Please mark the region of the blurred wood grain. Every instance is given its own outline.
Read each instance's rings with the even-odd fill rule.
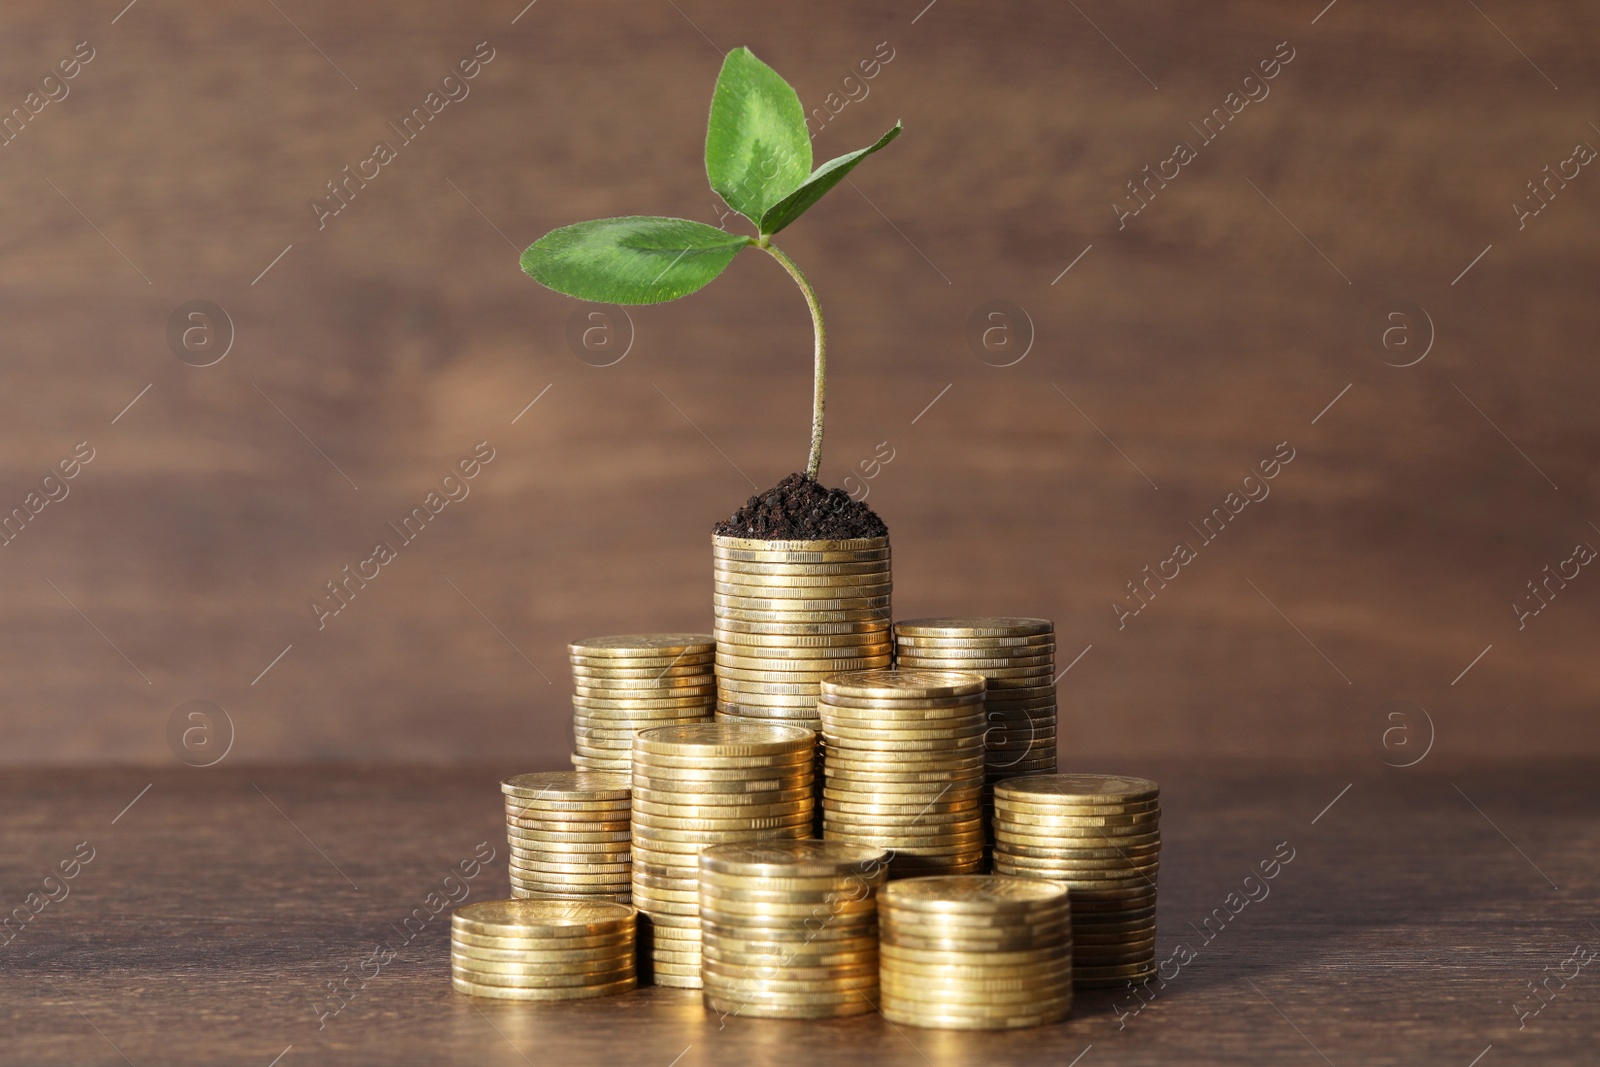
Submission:
[[[886,440],[896,451],[869,489],[895,540],[896,614],[1027,613],[1058,621],[1062,681],[1066,762],[1122,752],[1383,756],[1388,711],[1427,708],[1442,752],[1485,755],[1600,752],[1593,649],[1600,579],[1580,572],[1520,626],[1514,606],[1582,541],[1600,546],[1592,297],[1600,176],[1585,167],[1520,226],[1514,207],[1580,144],[1600,144],[1592,102],[1600,11],[1563,4],[1210,4],[805,5],[542,3],[210,6],[148,1],[12,5],[0,17],[0,107],[17,107],[84,40],[95,55],[1,150],[0,510],[8,513],[84,440],[96,457],[0,551],[3,761],[168,760],[167,719],[187,699],[215,701],[235,723],[234,759],[559,757],[569,748],[564,642],[586,634],[709,627],[709,524],[804,461],[810,342],[803,303],[778,269],[752,255],[691,300],[632,311],[633,349],[614,367],[589,366],[567,347],[571,303],[520,275],[515,252],[551,227],[604,214],[661,213],[717,222],[700,159],[704,115],[721,51],[745,43],[794,82],[808,106],[855,94],[815,135],[818,159],[867,143],[898,117],[907,130],[784,236],[819,290],[834,339],[825,480],[837,484]],[[321,631],[309,604],[482,441],[496,458]],[[1296,458],[1123,629],[1113,608],[1282,441]],[[494,56],[321,230],[310,205],[483,44]],[[1286,41],[1294,58],[1122,228],[1113,207]],[[225,308],[236,339],[217,365],[187,366],[168,349],[168,316],[200,298]],[[1033,347],[1013,366],[968,343],[969,318],[993,299],[1025,309]],[[1373,324],[1403,305],[1424,358],[1370,342]],[[842,79],[883,45],[894,55],[862,91]]]

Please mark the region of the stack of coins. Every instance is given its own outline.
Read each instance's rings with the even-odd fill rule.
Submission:
[[[815,734],[810,730],[777,724],[745,723],[705,723],[643,730],[635,737],[632,761],[632,900],[647,918],[655,984],[700,989],[701,939],[699,908],[698,854],[707,845],[810,837],[814,818]]]
[[[887,877],[888,855],[883,850],[837,842],[801,840],[747,845],[718,845],[701,852],[699,882],[705,1004],[715,1012],[774,1018],[815,1018],[862,1014],[876,1009],[879,963],[876,893]]]
[[[575,751],[571,761],[579,769],[628,773],[633,733],[644,728],[710,720],[715,708],[714,639],[708,634],[642,634],[591,638],[570,643],[569,650],[575,689],[573,695]]]
[[[880,894],[881,1011],[892,1022],[923,1027],[954,1029],[1012,1029],[1057,1022],[1068,1014],[1072,1000],[1073,936],[1067,887],[1048,881],[988,875],[916,878],[890,883]]]
[[[513,900],[479,902],[459,908],[452,916],[451,941],[452,984],[457,991],[470,995],[520,1000],[565,1000],[603,996],[632,990],[636,984],[636,909],[624,904],[595,901]]]
[[[903,621],[895,624],[896,666],[920,669],[974,671],[988,679],[985,707],[989,728],[987,739],[987,777],[990,783],[1017,776],[1052,773],[1056,771],[1057,715],[1053,625],[1050,620],[1027,618],[940,618]]]
[[[892,657],[890,548],[887,537],[826,541],[771,541],[713,536],[717,696],[719,718],[776,721],[818,729],[816,705],[820,680],[833,672],[888,667]]]
[[[1159,865],[1159,786],[1144,778],[1086,774],[1059,774],[1009,780],[995,786],[995,869],[997,873],[1051,879],[1071,888],[1073,928],[1077,957],[1074,981],[1080,987],[1119,985],[1148,977],[1155,971],[1156,877]]]
[[[599,899],[629,904],[631,894],[631,850],[630,845],[631,781],[628,775],[575,771],[521,774],[502,781],[501,788],[505,796],[511,889],[513,898]]]
[[[984,851],[982,800],[985,761],[984,678],[969,672],[881,670],[834,675],[823,681],[819,705],[823,734],[823,837],[894,850],[891,871],[896,876],[915,873],[966,874],[980,870]]]

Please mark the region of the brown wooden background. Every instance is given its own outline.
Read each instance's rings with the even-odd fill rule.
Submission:
[[[1593,660],[1600,578],[1584,571],[1520,632],[1511,603],[1582,540],[1600,546],[1593,340],[1600,173],[1587,166],[1521,231],[1510,205],[1579,143],[1600,144],[1594,58],[1600,11],[1558,3],[1321,3],[837,4],[627,3],[321,4],[9,3],[0,19],[0,108],[23,106],[32,84],[86,39],[96,56],[0,153],[0,507],[9,512],[81,440],[96,457],[0,554],[0,760],[170,762],[165,724],[185,700],[215,701],[237,727],[231,759],[522,757],[555,766],[568,748],[564,642],[591,633],[709,627],[709,523],[804,460],[809,339],[802,302],[776,266],[750,254],[695,298],[633,312],[634,348],[617,366],[587,366],[564,341],[573,304],[521,276],[514,252],[553,226],[605,214],[660,213],[716,221],[701,162],[704,115],[721,50],[747,43],[816,106],[885,41],[894,58],[815,138],[819,160],[866,143],[899,117],[907,132],[785,236],[821,292],[835,347],[825,479],[836,484],[885,440],[896,456],[870,486],[896,543],[896,614],[1027,613],[1058,620],[1061,665],[1090,648],[1062,682],[1067,759],[1328,753],[1379,757],[1388,711],[1428,709],[1439,750],[1466,757],[1600,752]],[[308,602],[484,439],[497,455],[457,502],[320,633]],[[320,232],[308,204],[485,40],[495,57],[417,139]],[[1123,631],[1110,604],[1284,440],[1296,460]],[[1286,40],[1295,59],[1121,232],[1109,205]],[[197,369],[168,350],[168,314],[195,298],[223,305],[237,333],[226,359]],[[968,316],[994,298],[1025,308],[1037,340],[1018,365],[988,367],[965,339]],[[1369,344],[1368,324],[1400,301],[1425,308],[1437,337],[1423,362]]]

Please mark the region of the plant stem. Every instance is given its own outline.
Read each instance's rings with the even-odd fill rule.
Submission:
[[[766,251],[784,267],[802,291],[811,314],[814,328],[814,375],[811,443],[806,473],[813,480],[817,479],[821,461],[824,420],[826,378],[826,332],[817,296],[798,266],[764,236],[755,244]]]

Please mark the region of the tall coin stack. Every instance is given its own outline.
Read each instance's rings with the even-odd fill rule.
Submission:
[[[982,875],[914,878],[890,883],[880,894],[881,1011],[892,1022],[922,1027],[954,1029],[1012,1029],[1057,1022],[1068,1014],[1072,1000],[1073,932],[1066,886],[1030,879]]]
[[[985,761],[984,678],[972,673],[888,669],[834,675],[822,682],[819,705],[823,734],[823,837],[893,850],[891,873],[897,877],[912,873],[968,874],[981,869],[985,840],[982,806]]]
[[[886,880],[888,856],[883,850],[837,842],[800,840],[746,845],[718,845],[701,852],[699,882],[705,1000],[707,1007],[721,1013],[776,1018],[816,1018],[861,1014],[876,1010],[879,965],[876,893]]]
[[[575,771],[521,774],[504,780],[500,786],[505,797],[511,890],[513,898],[599,899],[629,904],[631,893],[631,850],[630,845],[631,781],[628,775]]]
[[[596,997],[629,991],[636,986],[636,910],[619,903],[513,899],[469,904],[454,912],[451,923],[451,966],[453,988],[468,995],[507,999],[551,1001]]]
[[[888,537],[827,541],[773,541],[713,536],[717,698],[719,718],[776,721],[817,729],[818,684],[827,674],[889,666],[891,659],[891,563]]]
[[[571,761],[580,770],[629,772],[632,737],[637,730],[686,722],[710,721],[715,708],[714,641],[708,634],[642,634],[591,638],[570,643],[569,652],[574,683],[573,724],[576,750]]]
[[[895,623],[896,665],[904,668],[973,671],[987,677],[985,710],[988,723],[986,772],[989,784],[1011,777],[1056,772],[1057,714],[1053,623],[1043,618],[921,618]]]
[[[1156,879],[1159,863],[1159,786],[1148,779],[1108,775],[1060,774],[1010,780],[995,786],[995,872],[1053,880],[1070,886],[1077,959],[1073,982],[1079,987],[1110,986],[1143,979],[1155,971]]]
[[[656,985],[701,988],[701,936],[699,902],[698,855],[706,845],[751,843],[764,840],[809,837],[814,821],[815,734],[810,730],[777,724],[727,722],[661,727],[642,731],[635,737],[632,760],[632,900],[646,916]]]

